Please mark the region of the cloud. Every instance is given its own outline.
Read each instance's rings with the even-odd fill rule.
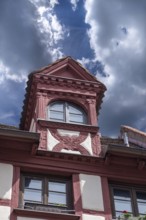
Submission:
[[[75,11],[77,7],[77,5],[79,1],[80,0],[70,0],[70,1],[72,5],[72,10]]]
[[[88,35],[90,39],[90,46],[94,53],[94,59],[103,64],[105,73],[107,74],[107,77],[103,76],[97,72],[97,77],[106,84],[108,90],[107,90],[103,105],[102,106],[100,118],[100,127],[104,134],[108,134],[115,135],[119,129],[120,124],[126,124],[137,127],[138,129],[142,129],[146,131],[146,114],[143,107],[146,105],[146,94],[145,90],[146,74],[145,75],[146,67],[146,61],[145,63],[146,51],[145,41],[146,35],[146,29],[143,22],[146,20],[146,1],[142,0],[138,1],[134,0],[124,1],[126,0],[112,0],[108,1],[102,0],[85,0],[85,8],[86,12],[85,21],[90,27],[88,30]]]
[[[146,54],[146,46],[145,42],[146,36],[146,28],[143,23],[146,19],[146,0],[112,0],[108,1],[102,0],[86,0],[82,1],[74,0],[67,1],[51,0],[17,0],[13,1],[9,0],[1,0],[0,3],[0,88],[0,98],[1,104],[0,113],[1,117],[0,122],[17,124],[20,116],[25,85],[28,73],[46,65],[65,55],[70,55],[81,63],[92,73],[108,87],[100,113],[99,122],[102,134],[109,135],[115,135],[119,129],[120,124],[127,124],[146,131],[146,123],[145,125],[146,116],[144,107],[146,104],[146,93],[145,86],[146,76],[145,72],[146,68],[146,64],[145,60]]]
[[[41,0],[36,1],[32,0],[29,0],[35,8],[37,15],[35,18],[34,22],[36,27],[37,32],[41,42],[45,47],[45,52],[49,54],[50,53],[52,57],[53,61],[63,56],[63,53],[61,48],[59,45],[60,41],[63,40],[68,33],[68,31],[65,27],[65,26],[61,24],[57,17],[57,16],[54,11],[54,7],[60,3],[56,0],[46,1],[47,0],[39,1]]]
[[[20,75],[11,72],[10,68],[4,65],[4,64],[0,59],[0,84],[4,83],[5,81],[5,80],[9,79],[16,82],[22,82],[27,80],[27,76],[25,75],[26,74],[20,71],[19,74]]]
[[[34,70],[42,67],[61,57],[63,54],[62,49],[60,45],[64,38],[67,31],[63,25],[59,21],[54,11],[54,7],[58,4],[58,0],[25,0],[27,1],[19,0],[12,1],[10,0],[2,0],[0,3],[0,72],[0,100],[1,104],[0,113],[1,117],[0,119],[0,123],[19,124],[20,115],[22,107],[22,103],[24,94],[25,82],[26,82],[28,73]]]

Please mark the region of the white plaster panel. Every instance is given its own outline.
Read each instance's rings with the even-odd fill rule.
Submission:
[[[35,218],[23,217],[19,217],[18,215],[17,220],[47,220],[45,219]]]
[[[63,136],[79,136],[80,134],[80,132],[67,130],[59,129],[57,130],[60,135]]]
[[[10,207],[4,206],[0,206],[0,219],[3,220],[10,220],[10,209],[11,211]]]
[[[54,146],[59,143],[59,141],[53,137],[50,131],[48,129],[47,142],[47,150],[48,150],[52,151]]]
[[[100,176],[91,175],[81,174],[79,175],[80,179],[81,195],[83,208],[85,209],[99,211],[104,211],[103,198],[101,182],[101,180]]]
[[[83,214],[82,217],[83,220],[105,220],[105,217],[101,216],[90,215],[88,214]]]
[[[91,140],[91,136],[89,132],[88,135],[85,141],[80,144],[82,146],[91,154],[89,155],[93,155],[92,147]]]
[[[13,171],[13,166],[9,164],[0,163],[0,199],[11,199],[12,187]]]
[[[60,151],[64,153],[76,154],[80,155],[81,153],[78,151],[76,151],[63,149]]]

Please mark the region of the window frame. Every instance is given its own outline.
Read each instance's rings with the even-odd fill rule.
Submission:
[[[44,206],[52,208],[52,207],[55,209],[66,210],[66,213],[70,213],[71,209],[73,213],[73,204],[72,197],[73,199],[72,190],[72,179],[70,178],[59,176],[47,175],[43,175],[28,173],[24,173],[22,174],[21,175],[20,184],[19,203],[19,207],[21,208],[28,209],[30,208],[25,207],[25,203],[30,204],[37,206]],[[48,184],[50,180],[50,182],[52,181],[56,182],[65,183],[66,185],[66,192],[65,190],[66,198],[66,206],[58,204],[49,204],[48,201]],[[33,201],[27,201],[25,202],[24,198],[25,180],[26,177],[33,179],[38,179],[42,180],[42,186],[41,193],[42,203],[36,202],[35,200]]]
[[[58,100],[60,101],[55,101],[50,103],[47,108],[47,118],[52,121],[61,122],[67,123],[82,124],[87,124],[87,115],[84,109],[80,106],[72,102],[66,101],[62,101]],[[61,112],[63,113],[63,120],[59,119],[51,118],[50,115],[51,110],[52,112],[53,112],[53,110],[52,110],[51,109],[52,106],[56,104],[60,104],[59,103],[63,104],[63,112],[58,110],[58,111],[57,110],[55,111],[54,109],[54,112],[58,113],[56,112]],[[81,115],[83,117],[83,121],[82,122],[72,121],[70,119],[70,114],[75,115]],[[72,114],[69,110],[70,105],[71,106],[80,111],[81,113],[82,114],[73,113]]]
[[[115,202],[114,197],[114,193],[113,191],[114,189],[125,190],[129,191],[130,195],[131,202],[131,206],[132,212],[130,212],[133,216],[146,215],[144,214],[139,213],[138,207],[138,203],[136,194],[137,192],[141,192],[146,193],[146,188],[144,186],[134,185],[131,186],[131,184],[121,184],[111,183],[110,186],[110,194],[111,200],[112,212],[113,218],[116,218]]]

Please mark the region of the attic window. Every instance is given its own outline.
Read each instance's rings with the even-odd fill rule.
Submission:
[[[68,102],[61,101],[58,101],[51,103],[48,108],[48,118],[51,120],[70,123],[86,124],[87,122],[87,118],[86,114],[82,108],[72,103]]]

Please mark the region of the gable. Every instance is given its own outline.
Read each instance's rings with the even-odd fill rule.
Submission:
[[[35,74],[40,73],[38,74],[43,74],[53,76],[63,77],[67,78],[83,80],[87,81],[96,82],[100,82],[91,74],[79,63],[70,57],[66,57],[66,58],[61,59],[50,65],[40,70],[35,72]]]
[[[55,76],[68,78],[73,79],[86,80],[88,79],[85,79],[81,73],[79,73],[73,69],[69,66],[67,64],[67,66],[54,72],[49,74],[48,72],[48,76],[49,75]]]

